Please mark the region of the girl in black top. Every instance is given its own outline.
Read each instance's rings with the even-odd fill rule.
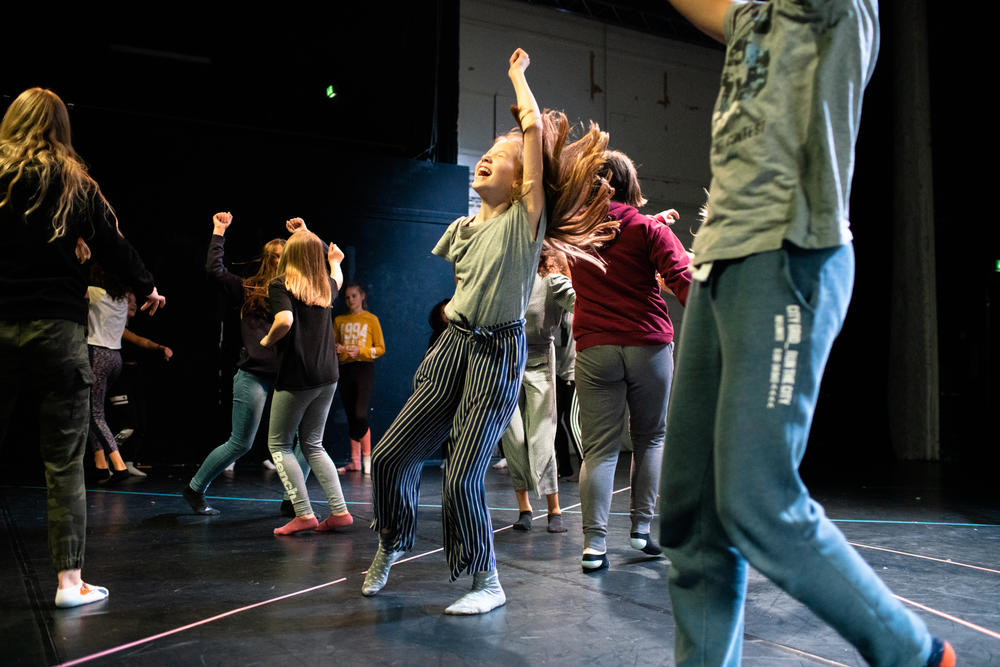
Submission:
[[[277,345],[279,360],[271,411],[268,444],[279,475],[297,515],[285,525],[274,530],[275,535],[287,535],[307,530],[330,531],[351,525],[353,520],[346,507],[336,468],[323,446],[323,436],[328,413],[336,389],[338,369],[331,315],[331,305],[343,281],[340,265],[344,255],[334,243],[330,245],[327,252],[330,268],[328,273],[320,239],[310,232],[301,230],[294,233],[285,246],[278,268],[278,276],[269,284],[269,298],[274,320],[269,332],[259,342],[265,349]],[[294,437],[298,430],[303,454],[319,480],[330,505],[331,515],[320,524],[313,514],[302,471],[292,452]]]

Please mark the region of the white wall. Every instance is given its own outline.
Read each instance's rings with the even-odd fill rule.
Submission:
[[[645,210],[649,214],[669,207],[678,209],[682,217],[674,229],[689,248],[690,234],[710,180],[708,161],[710,117],[722,64],[723,52],[614,27],[547,8],[509,0],[462,0],[460,36],[459,163],[472,167],[496,137],[515,125],[508,108],[515,100],[506,74],[508,58],[517,46],[525,49],[532,59],[527,77],[540,106],[562,109],[572,121],[594,120],[610,133],[612,147],[628,154],[637,164],[644,193],[650,201]],[[479,207],[470,190],[470,207]]]

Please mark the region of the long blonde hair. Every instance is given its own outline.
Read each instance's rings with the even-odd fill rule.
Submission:
[[[308,305],[327,307],[331,306],[330,274],[328,270],[320,239],[311,232],[301,229],[292,234],[285,244],[277,269],[278,277],[283,277],[286,289],[299,300]]]
[[[613,190],[604,175],[604,155],[608,142],[608,134],[592,121],[581,137],[567,144],[572,127],[563,112],[546,109],[542,114],[543,180],[548,221],[545,233],[546,241],[555,249],[564,253],[571,259],[581,259],[603,266],[603,262],[595,252],[616,235],[620,222],[607,219],[609,204]],[[521,132],[516,130],[503,138],[524,144]],[[511,111],[516,120],[520,118],[520,108],[512,105]],[[517,187],[514,197],[525,195]]]
[[[53,91],[36,87],[23,91],[11,104],[0,123],[0,177],[12,176],[0,202],[0,208],[9,204],[14,186],[28,169],[37,174],[38,186],[30,207],[24,212],[26,216],[37,210],[44,200],[54,179],[58,177],[62,185],[55,213],[51,221],[53,231],[50,241],[61,237],[66,233],[67,217],[77,209],[86,205],[92,195],[105,207],[109,217],[118,225],[113,210],[72,145],[70,125],[67,109],[61,99]]]

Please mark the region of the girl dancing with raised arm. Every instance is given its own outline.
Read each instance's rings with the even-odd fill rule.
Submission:
[[[447,440],[448,464],[443,475],[443,524],[446,555],[452,581],[465,571],[473,575],[472,590],[445,610],[450,614],[482,614],[506,603],[496,570],[491,524],[483,482],[492,452],[515,410],[526,357],[524,319],[543,239],[572,254],[589,257],[585,251],[611,236],[618,223],[605,221],[610,188],[598,177],[607,136],[594,127],[580,140],[564,147],[569,128],[563,113],[541,113],[525,78],[529,56],[519,48],[509,59],[509,73],[517,98],[518,130],[498,139],[477,165],[472,185],[483,200],[478,214],[453,221],[432,252],[453,263],[457,290],[445,310],[450,324],[418,368],[412,395],[373,452],[374,529],[380,533],[379,548],[362,586],[363,595],[374,595],[386,585],[391,564],[413,545],[421,462]]]
[[[278,266],[278,275],[269,285],[270,305],[274,320],[269,331],[260,341],[261,346],[268,348],[277,345],[279,359],[271,410],[268,443],[277,471],[297,515],[285,525],[274,530],[274,535],[287,535],[307,530],[330,531],[351,525],[354,521],[347,510],[336,469],[323,445],[325,425],[338,380],[338,368],[331,316],[331,306],[343,281],[340,265],[344,255],[334,243],[328,246],[329,273],[324,262],[322,243],[316,235],[303,229],[295,232],[287,242]],[[292,452],[294,437],[298,430],[303,456],[315,472],[329,502],[330,516],[320,524],[313,514],[302,469]]]

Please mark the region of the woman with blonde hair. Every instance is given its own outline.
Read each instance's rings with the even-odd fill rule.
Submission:
[[[78,243],[145,300],[142,308],[152,314],[165,303],[134,248],[121,236],[115,214],[72,145],[68,113],[62,100],[50,90],[34,88],[22,92],[11,104],[0,122],[0,225],[6,242],[0,245],[0,438],[6,431],[16,404],[28,409],[38,425],[40,453],[46,470],[49,546],[58,581],[55,605],[71,607],[106,599],[108,590],[83,583],[81,572],[85,551],[86,507],[83,460],[88,434],[90,387],[93,381],[86,341],[88,271],[78,258]]]
[[[472,590],[445,610],[449,614],[481,614],[506,603],[497,575],[490,518],[483,483],[491,454],[516,409],[526,355],[524,320],[543,240],[573,255],[594,259],[586,250],[612,236],[617,223],[605,220],[610,189],[598,176],[608,136],[594,126],[578,141],[566,146],[569,126],[564,113],[541,112],[524,76],[530,59],[520,48],[509,59],[508,73],[516,93],[518,130],[498,139],[475,167],[473,186],[483,201],[475,217],[458,219],[450,225],[432,252],[453,264],[457,290],[445,309],[450,324],[426,355],[416,373],[413,393],[372,453],[373,527],[379,533],[379,547],[361,589],[365,596],[375,595],[385,586],[391,565],[414,544],[421,463],[445,441],[449,460],[444,472],[442,496],[445,550],[452,581],[466,571],[474,576]]]
[[[344,279],[339,265],[345,255],[335,244],[330,244],[327,253],[330,270],[323,256],[322,243],[316,235],[301,229],[292,235],[286,244],[278,266],[278,276],[269,284],[269,298],[274,320],[269,331],[259,342],[265,348],[277,347],[279,359],[271,410],[268,443],[279,476],[297,515],[286,524],[274,530],[274,535],[287,535],[309,530],[327,532],[352,525],[353,519],[347,510],[336,468],[323,446],[325,425],[338,380],[338,367],[331,316],[331,306]],[[291,450],[298,431],[303,456],[315,473],[327,497],[330,509],[330,516],[320,523],[313,514],[302,469]]]

